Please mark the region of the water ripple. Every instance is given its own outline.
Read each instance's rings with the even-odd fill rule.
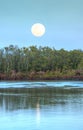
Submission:
[[[33,81],[35,82],[27,81],[1,81],[0,84],[0,88],[34,88],[39,87],[37,88],[44,87],[66,87],[64,88],[68,87],[66,88],[72,87],[76,88],[74,87],[83,88],[83,81],[39,81],[41,82]]]

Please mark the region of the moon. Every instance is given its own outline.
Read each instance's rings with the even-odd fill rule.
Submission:
[[[32,34],[37,37],[40,37],[44,35],[45,31],[45,26],[43,24],[39,23],[36,23],[32,25],[31,30]]]

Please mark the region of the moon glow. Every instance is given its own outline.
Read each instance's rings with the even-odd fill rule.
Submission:
[[[43,36],[45,32],[45,26],[43,24],[37,23],[35,24],[33,24],[31,28],[31,31],[34,36],[39,37]]]

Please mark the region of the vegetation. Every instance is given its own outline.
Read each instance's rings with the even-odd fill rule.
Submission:
[[[70,79],[83,80],[83,51],[81,50],[74,50],[68,51],[63,49],[57,50],[54,48],[45,47],[41,47],[41,45],[38,49],[36,46],[32,46],[28,47],[18,48],[18,46],[16,46],[10,45],[9,47],[5,47],[1,49],[0,50],[0,79],[3,80],[3,79],[10,80],[8,79],[14,80],[18,79],[16,80],[24,79],[22,80],[33,79],[54,79],[58,80],[59,79]]]

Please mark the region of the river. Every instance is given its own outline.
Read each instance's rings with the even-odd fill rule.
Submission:
[[[5,81],[1,81],[0,84],[0,130],[83,130],[83,81],[36,81]]]

